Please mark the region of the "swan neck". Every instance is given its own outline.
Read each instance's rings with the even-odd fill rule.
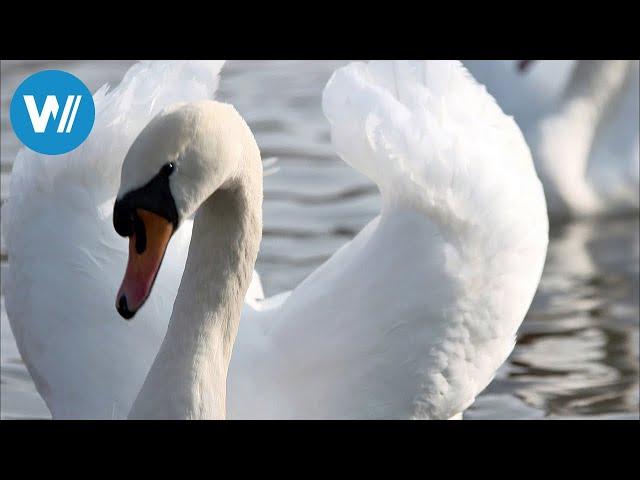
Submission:
[[[261,238],[261,210],[262,186],[255,181],[253,190],[241,184],[225,189],[219,189],[203,203],[196,213],[187,261],[165,338],[129,417],[157,418],[218,419],[225,418],[226,382],[228,367],[238,327],[245,294],[249,286]]]
[[[594,60],[583,60],[577,62],[557,110],[541,123],[535,150],[539,174],[544,183],[548,202],[553,211],[578,214],[585,213],[597,214],[602,207],[601,201],[586,178],[590,154],[599,127],[606,117],[605,113],[607,109],[621,91],[631,64],[625,60],[598,61]]]

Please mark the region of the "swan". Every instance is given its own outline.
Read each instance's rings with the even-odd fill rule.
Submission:
[[[121,161],[112,160],[121,169],[116,197],[96,198],[93,203],[54,205],[48,217],[34,206],[25,218],[51,223],[51,229],[70,240],[76,215],[86,208],[95,218],[85,235],[128,236],[128,247],[121,241],[95,242],[75,253],[89,257],[92,275],[70,262],[67,285],[54,276],[61,263],[33,266],[43,243],[18,232],[19,201],[53,205],[52,198],[25,199],[12,188],[6,227],[10,264],[6,304],[19,349],[54,417],[68,415],[87,400],[94,405],[76,410],[93,417],[105,416],[107,406],[133,418],[458,418],[488,383],[514,347],[515,337],[540,280],[548,242],[548,222],[544,194],[525,141],[516,124],[459,62],[451,61],[354,62],[334,72],[323,93],[323,110],[330,124],[332,142],[341,158],[378,184],[383,205],[379,216],[292,291],[265,300],[250,294],[261,236],[262,168],[259,149],[248,126],[232,106],[208,99],[212,89],[192,93],[206,98],[152,103],[160,112],[144,112],[153,119],[137,131]],[[68,324],[90,320],[90,308],[78,315],[75,302],[101,302],[107,297],[127,322],[116,322],[106,314],[97,321],[112,337],[97,331],[88,339],[69,332]],[[72,405],[58,405],[62,396],[42,360],[56,363],[55,354],[68,355],[73,363],[57,370],[58,375],[89,377],[102,387],[100,401],[83,378],[65,381],[78,385]],[[143,77],[158,89],[185,90],[164,83],[201,82],[193,73],[195,65],[146,65],[166,72]],[[138,341],[153,354],[145,366],[131,365],[126,392],[121,392],[121,378],[97,377],[102,363],[138,364]],[[64,298],[44,293],[45,280],[33,287],[23,276],[49,266],[48,281],[58,285]],[[68,339],[52,347],[47,340],[67,335],[84,344],[79,352],[54,351],[62,347],[74,350]],[[102,273],[100,261],[124,276],[117,292],[99,278],[114,279],[113,271]],[[105,122],[117,130],[128,119],[123,115]],[[182,231],[193,216],[190,242],[181,240]],[[219,70],[209,66],[203,76],[211,82]],[[17,267],[12,252],[30,249],[29,255],[16,254]],[[188,69],[184,77],[165,73]],[[20,313],[31,313],[27,325]],[[153,340],[144,337],[154,328]],[[154,332],[164,327],[160,340]],[[104,141],[83,148],[97,148]]]
[[[147,123],[163,108],[173,103],[214,98],[223,61],[144,61],[135,64],[126,72],[118,86],[110,90],[106,84],[94,94],[96,117],[92,133],[80,147],[65,155],[47,156],[22,148],[16,157],[10,179],[9,197],[2,207],[2,229],[10,264],[2,278],[7,315],[18,349],[39,393],[55,419],[93,418],[102,419],[125,419],[162,341],[184,267],[191,235],[192,219],[185,219],[172,237],[172,247],[165,257],[155,283],[156,294],[131,324],[122,325],[112,301],[127,258],[127,245],[112,228],[112,211],[119,184],[122,161],[133,141]],[[250,302],[263,296],[259,278],[256,274],[246,300]]]
[[[612,60],[544,61],[530,62],[524,72],[517,70],[515,61],[466,61],[465,65],[498,101],[505,112],[514,116],[529,143],[539,176],[544,185],[550,216],[555,219],[637,213],[640,206],[640,150],[639,146],[640,114],[639,85],[640,62],[636,60]]]

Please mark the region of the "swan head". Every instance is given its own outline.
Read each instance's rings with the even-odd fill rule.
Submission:
[[[114,207],[113,218],[114,227],[118,234],[129,239],[129,258],[124,278],[116,298],[116,308],[125,319],[132,318],[149,296],[170,239],[183,220],[193,215],[202,203],[218,189],[232,186],[238,175],[240,162],[245,154],[247,140],[255,141],[246,123],[232,106],[214,101],[175,104],[162,110],[141,132],[130,147],[122,165],[120,186]]]

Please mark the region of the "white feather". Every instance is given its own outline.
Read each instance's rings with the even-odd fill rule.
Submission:
[[[522,129],[531,148],[534,160],[546,192],[550,215],[555,218],[626,214],[636,212],[640,207],[640,184],[638,172],[640,161],[638,150],[640,126],[639,78],[640,62],[636,60],[537,61],[525,73],[518,73],[514,61],[466,61],[467,66],[498,100],[505,112],[513,115]]]

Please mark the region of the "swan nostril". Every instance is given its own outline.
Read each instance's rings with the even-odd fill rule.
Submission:
[[[133,312],[128,309],[128,306],[125,294],[122,294],[119,299],[118,301],[117,308],[118,313],[124,318],[128,320],[132,318],[135,314],[137,312]]]

